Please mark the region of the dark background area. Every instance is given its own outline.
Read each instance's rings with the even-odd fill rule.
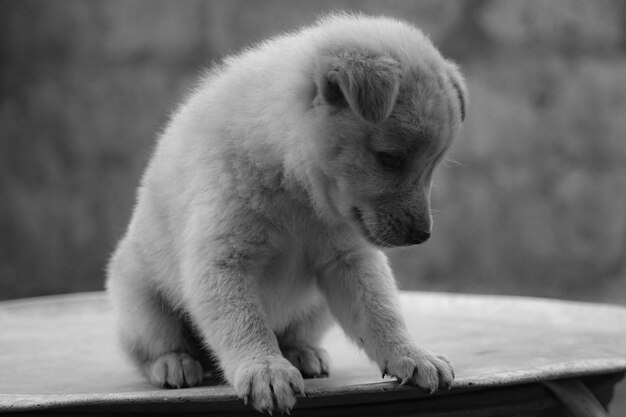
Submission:
[[[158,132],[204,68],[247,45],[285,30],[293,30],[330,10],[350,10],[401,17],[422,27],[446,56],[458,62],[467,78],[471,98],[467,121],[448,161],[436,171],[432,205],[436,209],[434,235],[426,245],[389,253],[402,288],[408,289],[525,295],[626,304],[626,2],[561,0],[383,1],[156,1],[0,0],[0,299],[102,289],[107,258],[124,231],[134,203],[134,193]]]

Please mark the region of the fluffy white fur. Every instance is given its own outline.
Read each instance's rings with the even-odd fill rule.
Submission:
[[[328,357],[318,342],[334,318],[350,336],[384,372],[430,392],[451,386],[454,374],[448,361],[416,346],[409,336],[398,308],[396,284],[386,258],[379,248],[421,243],[429,237],[431,225],[429,199],[432,171],[449,146],[464,117],[466,90],[456,67],[442,56],[416,27],[393,19],[334,14],[296,33],[281,36],[225,60],[222,66],[211,71],[174,115],[160,139],[138,191],[138,199],[128,230],[110,261],[107,286],[114,305],[123,346],[152,383],[173,388],[200,384],[207,357],[212,358],[239,396],[260,411],[289,411],[304,388],[302,376],[313,377],[328,375]]]

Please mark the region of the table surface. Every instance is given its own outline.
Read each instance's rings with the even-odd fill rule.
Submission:
[[[450,358],[455,368],[457,378],[451,393],[547,380],[614,373],[626,370],[626,309],[618,306],[571,302],[533,298],[402,292],[401,305],[411,332],[418,344]],[[237,400],[231,387],[222,385],[206,386],[179,390],[164,390],[149,385],[124,357],[117,344],[110,304],[104,293],[94,292],[0,302],[0,411],[28,410],[41,405],[88,404],[93,402],[194,401],[233,403]],[[415,397],[426,395],[411,387],[400,387],[392,378],[381,379],[379,370],[335,326],[323,340],[331,358],[331,374],[330,378],[305,380],[308,398],[388,392],[407,393]]]

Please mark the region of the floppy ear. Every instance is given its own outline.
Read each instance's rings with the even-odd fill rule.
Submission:
[[[465,84],[464,79],[459,70],[457,65],[449,61],[448,72],[448,76],[453,87],[456,91],[457,96],[459,101],[459,108],[462,122],[465,118],[468,100],[468,95],[467,88]]]
[[[367,121],[375,123],[380,123],[388,117],[394,106],[398,93],[401,74],[401,70],[399,62],[388,56],[366,54],[364,51],[344,51],[336,55],[324,58],[324,62],[320,65],[316,81],[318,93],[327,104],[337,107],[344,107],[349,106],[355,114]]]

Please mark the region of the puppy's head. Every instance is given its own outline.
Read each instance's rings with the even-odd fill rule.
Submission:
[[[455,65],[434,54],[435,59],[410,61],[396,57],[391,50],[383,52],[356,46],[346,46],[323,52],[319,55],[315,76],[316,94],[313,102],[320,128],[318,148],[319,178],[316,179],[318,206],[353,224],[370,243],[382,247],[404,246],[422,243],[428,239],[431,231],[430,194],[433,171],[445,155],[465,115],[466,92],[463,80]]]

